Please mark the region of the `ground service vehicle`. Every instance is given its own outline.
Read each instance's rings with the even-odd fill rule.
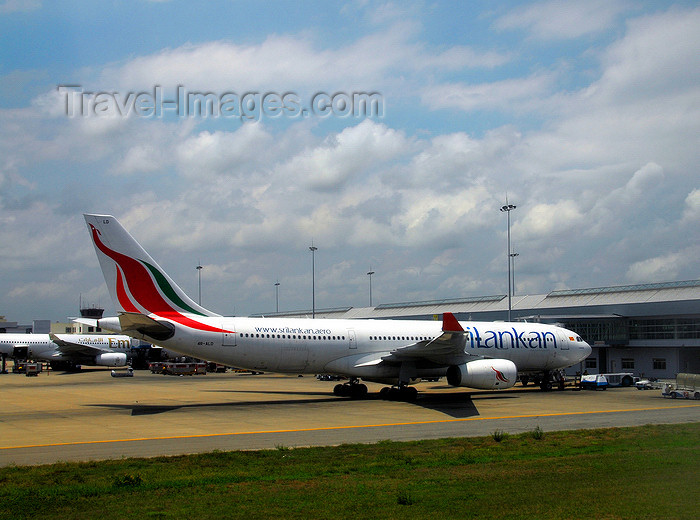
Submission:
[[[165,362],[163,363],[159,363],[159,368],[158,372],[167,375],[206,375],[207,371],[205,362]],[[155,372],[153,368],[151,372]]]
[[[581,388],[591,390],[606,390],[609,385],[608,381],[605,375],[601,374],[594,375],[585,375],[581,377]]]
[[[643,390],[660,389],[662,384],[654,380],[643,379],[635,382],[635,387],[639,390]]]
[[[667,382],[662,390],[663,397],[694,399],[700,399],[700,374],[679,373],[677,376],[675,385]]]
[[[623,387],[628,387],[633,385],[635,379],[633,373],[606,373],[601,375],[605,376],[609,386],[612,387],[622,386]]]
[[[133,368],[129,367],[125,370],[111,370],[111,376],[114,377],[134,377],[134,373]]]

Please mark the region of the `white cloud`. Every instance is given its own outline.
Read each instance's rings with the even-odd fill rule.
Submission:
[[[628,22],[628,28],[625,36],[611,45],[602,55],[604,70],[601,79],[592,86],[589,93],[599,95],[606,101],[625,104],[647,99],[651,96],[667,105],[668,100],[682,101],[685,94],[695,93],[688,101],[696,100],[700,80],[700,8],[684,10],[671,8],[668,12],[639,17]],[[686,103],[679,103],[677,108],[684,109]]]
[[[315,190],[326,191],[338,189],[352,178],[363,178],[370,172],[375,172],[388,161],[408,151],[409,142],[401,133],[369,120],[365,120],[357,125],[346,128],[339,133],[329,135],[321,145],[304,150],[280,168],[279,176],[296,179]]]
[[[468,38],[440,46],[424,37],[419,24],[403,21],[363,34],[334,47],[314,41],[312,30],[297,36],[269,35],[251,43],[220,41],[181,45],[95,69],[99,84],[128,89],[172,82],[210,89],[322,88],[326,85],[375,85],[410,101],[381,121],[303,119],[230,125],[222,119],[65,118],[56,91],[37,98],[31,107],[0,112],[0,181],[4,245],[29,242],[26,247],[2,252],[2,294],[9,305],[31,309],[32,291],[46,290],[46,301],[58,309],[65,308],[67,284],[50,285],[59,274],[85,265],[85,280],[75,282],[91,294],[106,294],[79,213],[85,211],[113,212],[187,291],[196,288],[194,265],[201,260],[206,266],[205,301],[219,312],[252,312],[274,308],[272,281],[281,276],[288,306],[305,307],[309,275],[308,243],[316,240],[327,305],[365,304],[367,264],[377,270],[375,301],[397,301],[504,292],[505,216],[498,211],[507,192],[518,208],[511,216],[519,292],[697,276],[691,261],[698,253],[693,242],[700,213],[700,193],[695,176],[700,128],[698,41],[691,28],[698,23],[697,10],[676,9],[628,21],[626,31],[609,47],[602,39],[584,61],[599,57],[600,71],[590,71],[589,85],[567,92],[561,90],[562,75],[523,63],[512,69],[511,54],[497,49],[477,53]],[[524,25],[542,38],[562,38],[534,21]],[[511,115],[535,114],[542,122],[535,130]],[[582,33],[591,36],[599,31],[591,20]],[[468,130],[472,117],[483,124],[478,132]],[[502,69],[475,75],[472,67]]]
[[[502,30],[521,29],[527,29],[534,38],[542,40],[562,40],[578,38],[586,35],[598,33],[608,29],[619,15],[628,8],[627,2],[612,0],[589,0],[585,2],[574,0],[549,0],[519,7],[496,20],[495,27]]]
[[[550,204],[544,203],[538,204],[526,210],[524,217],[513,225],[513,231],[520,239],[525,241],[537,238],[563,235],[582,222],[584,217],[574,200],[562,200]]]
[[[589,226],[586,233],[592,236],[603,235],[607,236],[637,227],[636,222],[655,213],[654,208],[654,202],[655,196],[661,189],[664,178],[663,168],[656,163],[649,163],[635,172],[625,185],[606,192],[598,193],[598,199],[589,212]]]
[[[642,283],[676,280],[680,278],[697,278],[697,269],[692,269],[695,265],[695,260],[700,254],[700,246],[696,246],[685,248],[678,251],[647,259],[633,263],[627,271],[626,276],[631,282]],[[687,268],[691,268],[689,272]]]
[[[504,80],[490,83],[484,83],[475,85],[463,84],[441,84],[428,87],[424,90],[421,97],[424,104],[432,109],[455,108],[466,111],[494,109],[510,111],[514,109],[524,110],[523,103],[530,105],[536,100],[548,93],[552,85],[552,76],[539,74],[530,77]]]
[[[401,21],[379,31],[368,35],[337,49],[319,49],[316,43],[304,35],[271,35],[258,44],[238,44],[228,41],[214,41],[197,44],[189,44],[134,58],[124,63],[115,64],[103,70],[98,81],[103,88],[150,89],[156,84],[172,89],[181,84],[191,91],[214,92],[276,91],[280,93],[297,89],[374,89],[378,84],[386,85],[395,72],[402,71],[413,74],[430,70],[458,70],[468,67],[495,67],[511,59],[507,54],[491,51],[481,52],[465,46],[452,46],[444,50],[437,50],[416,41],[417,24]]]
[[[685,200],[685,206],[682,218],[683,222],[693,223],[700,222],[700,189],[695,189],[689,193]]]
[[[42,0],[4,0],[0,5],[0,15],[18,12],[27,12],[37,10],[42,7]]]
[[[202,131],[181,141],[175,151],[179,167],[189,178],[202,180],[208,179],[213,175],[222,175],[241,178],[250,175],[257,166],[266,162],[274,151],[274,139],[264,128],[262,124],[252,123],[245,123],[233,132],[223,131]]]

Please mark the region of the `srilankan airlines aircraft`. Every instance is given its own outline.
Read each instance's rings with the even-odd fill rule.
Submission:
[[[100,319],[97,324],[104,329],[118,331],[189,356],[247,369],[299,374],[329,373],[348,377],[350,382],[335,386],[334,393],[339,396],[361,398],[367,394],[367,388],[361,380],[393,385],[382,389],[381,396],[394,399],[415,400],[417,392],[413,384],[423,378],[446,377],[451,386],[484,389],[499,389],[513,387],[520,373],[540,376],[543,388],[548,385],[550,371],[574,365],[589,356],[592,348],[574,332],[551,325],[533,323],[483,322],[460,322],[450,313],[444,313],[442,322],[397,320],[268,318],[222,317],[200,306],[188,297],[113,216],[86,214],[85,218],[110,293],[119,316]]]
[[[55,368],[61,368],[73,369],[78,365],[125,366],[132,347],[132,338],[125,335],[63,334],[0,334],[0,354],[18,359],[31,359],[49,362]]]

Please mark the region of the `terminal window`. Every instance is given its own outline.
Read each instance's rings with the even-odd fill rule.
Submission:
[[[662,358],[654,358],[653,361],[653,369],[656,370],[666,370],[666,359]]]
[[[691,318],[672,318],[640,319],[630,320],[629,325],[629,338],[634,340],[637,339],[650,339],[654,340],[663,339],[695,339],[700,338],[700,318],[695,317]]]
[[[597,367],[597,359],[595,358],[589,358],[585,360],[585,369],[596,369]]]
[[[621,361],[621,368],[624,370],[633,370],[634,368],[634,359],[632,358],[622,358]]]

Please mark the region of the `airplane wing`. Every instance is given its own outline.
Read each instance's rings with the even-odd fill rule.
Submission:
[[[75,343],[61,338],[53,333],[49,334],[51,340],[58,346],[59,353],[66,355],[95,355],[105,351],[103,348],[86,344]]]
[[[398,365],[404,362],[427,363],[437,365],[448,365],[464,363],[471,359],[482,357],[472,355],[465,352],[465,348],[468,336],[452,313],[446,312],[443,316],[442,334],[434,339],[421,341],[398,348],[386,353],[382,353],[370,360],[365,359],[356,367],[374,366],[382,364]]]

